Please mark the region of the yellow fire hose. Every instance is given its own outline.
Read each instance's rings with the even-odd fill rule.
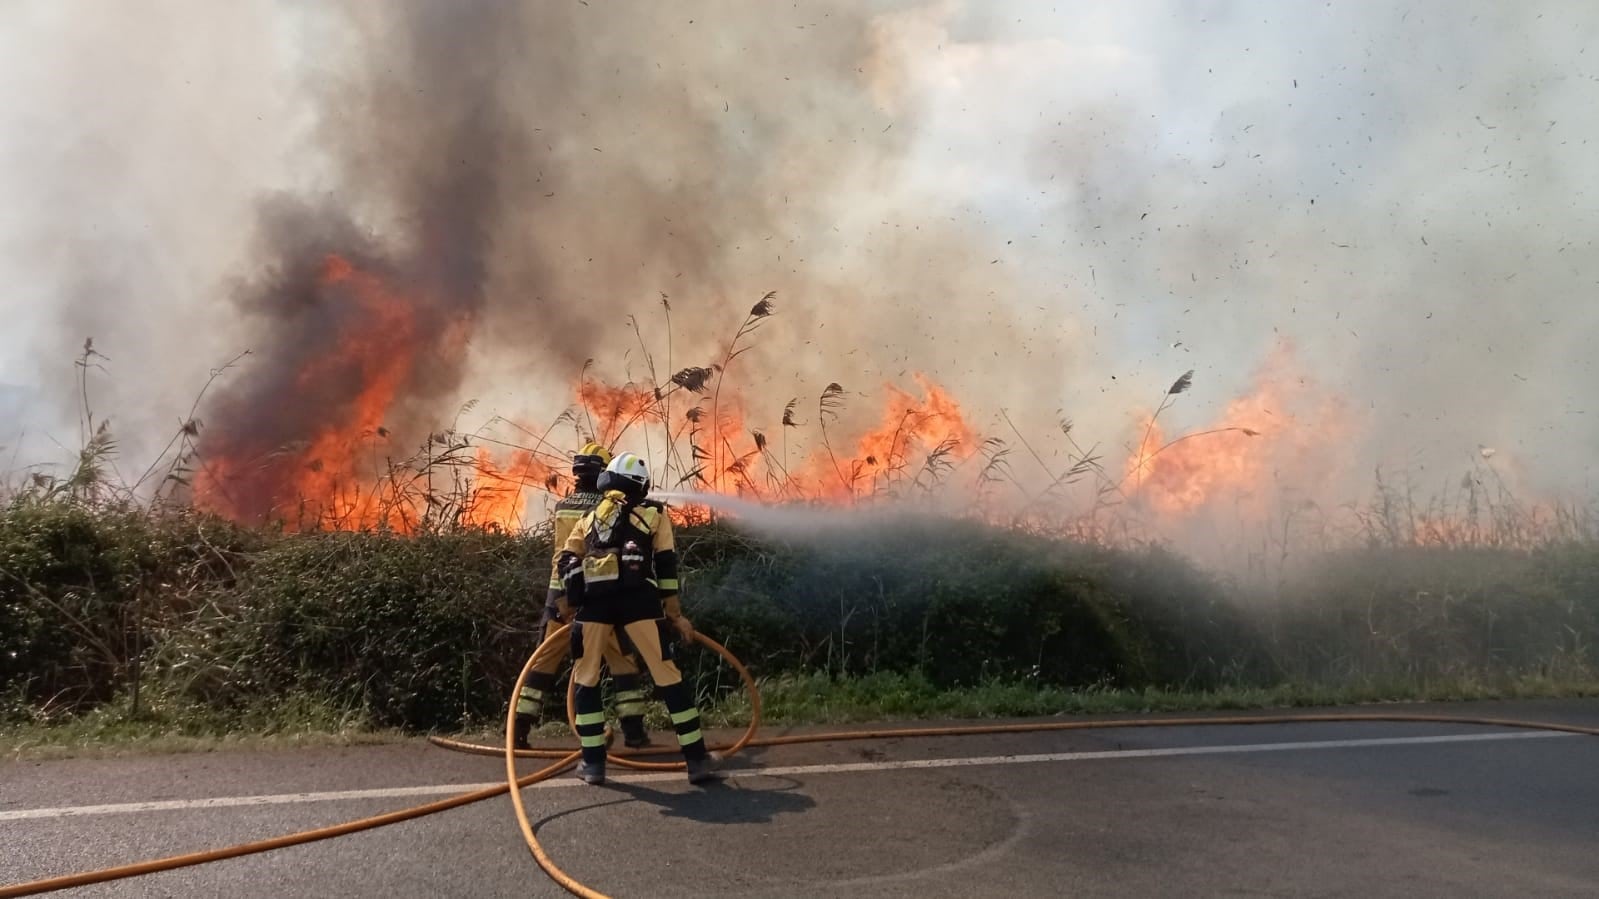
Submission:
[[[558,884],[575,895],[587,899],[610,899],[606,895],[590,888],[565,873],[548,855],[538,841],[524,804],[520,789],[509,786],[517,782],[516,757],[523,752],[515,749],[513,732],[516,701],[532,668],[534,657],[529,657],[515,684],[507,716],[503,751],[508,787],[517,823],[524,839],[537,864]],[[730,746],[714,748],[724,759],[750,744],[759,725],[760,705],[757,684],[745,666],[722,645],[704,635],[696,633],[695,640],[716,652],[738,672],[749,693],[752,705],[751,720],[744,734]],[[642,762],[608,753],[608,757],[623,766],[651,770],[668,770],[685,768],[684,762]],[[567,698],[567,719],[575,734],[575,716],[574,699],[576,680],[569,678]],[[435,744],[450,748],[458,747],[476,749],[474,745],[434,738]],[[544,643],[565,638],[570,626],[563,626],[550,633]],[[563,768],[573,760],[569,754],[559,763]]]
[[[506,784],[350,822],[229,847],[0,887],[0,899],[32,895],[143,875],[309,843],[411,820],[509,793],[520,830],[536,862],[553,879],[572,894],[589,899],[610,899],[561,871],[538,842],[520,793],[522,788],[557,775],[580,759],[579,751],[514,749],[513,736],[514,704],[533,665],[530,656],[513,689],[504,745],[500,748],[436,737],[429,740],[440,747],[477,754],[504,756],[506,763]],[[721,655],[739,674],[751,698],[751,723],[736,742],[711,749],[724,758],[745,748],[859,740],[1155,727],[1350,722],[1426,723],[1533,729],[1599,736],[1599,728],[1547,722],[1467,716],[1396,713],[1350,713],[1024,722],[946,727],[898,728],[807,734],[755,739],[761,710],[758,688],[748,669],[723,646],[700,633],[695,640]],[[649,770],[683,769],[683,762],[645,762],[636,757],[677,752],[673,747],[607,756],[619,766]],[[517,757],[556,759],[550,765],[519,778],[514,765]],[[573,684],[568,687],[568,717],[571,722]],[[566,628],[550,633],[549,640],[563,639]]]

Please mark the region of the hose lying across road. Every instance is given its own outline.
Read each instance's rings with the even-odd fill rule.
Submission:
[[[579,751],[514,749],[511,725],[515,701],[533,665],[531,656],[516,682],[508,715],[505,744],[500,748],[436,737],[429,740],[444,749],[505,757],[507,783],[384,814],[251,843],[1,887],[0,899],[5,899],[112,881],[309,843],[411,820],[509,793],[520,830],[536,862],[553,879],[572,894],[590,899],[608,899],[605,895],[581,883],[562,871],[541,847],[526,811],[520,789],[560,774],[579,760]],[[734,743],[711,748],[723,759],[745,748],[841,741],[1151,727],[1280,724],[1327,722],[1369,722],[1451,724],[1529,729],[1599,736],[1599,728],[1557,723],[1469,716],[1398,713],[1352,713],[1098,720],[1047,721],[943,727],[897,728],[793,735],[756,739],[761,710],[758,687],[746,667],[718,642],[697,633],[696,640],[724,658],[739,674],[751,698],[751,721],[743,734]],[[674,746],[608,756],[618,766],[648,770],[682,770],[683,762],[650,762],[640,757],[678,752]],[[517,757],[554,759],[549,765],[519,778],[514,764]],[[548,640],[565,639],[565,627],[550,634]],[[572,687],[568,688],[568,715],[570,720]]]
[[[513,731],[516,703],[536,657],[532,655],[524,666],[513,688],[507,718],[503,753],[506,767],[507,785],[520,831],[537,864],[557,883],[570,892],[585,899],[609,899],[605,895],[588,887],[564,872],[541,847],[527,814],[520,789],[510,787],[517,782],[516,758],[520,752],[515,748]],[[744,734],[730,746],[712,749],[725,759],[750,744],[759,725],[760,705],[758,686],[746,667],[722,645],[701,634],[695,634],[696,640],[719,654],[738,672],[748,691],[751,702],[751,720]],[[683,762],[643,762],[621,756],[610,755],[619,765],[652,770],[683,769]],[[567,700],[568,721],[575,734],[574,699],[576,680],[569,677]],[[433,737],[435,745],[472,751],[478,747]],[[562,626],[547,636],[545,643],[565,638],[570,626]],[[573,761],[569,755],[554,764],[564,767]],[[541,754],[545,751],[523,751]]]

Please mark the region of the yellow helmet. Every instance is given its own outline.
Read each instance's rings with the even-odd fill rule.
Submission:
[[[608,448],[596,442],[590,442],[581,448],[573,459],[572,470],[574,476],[581,478],[597,478],[612,461],[612,455]]]

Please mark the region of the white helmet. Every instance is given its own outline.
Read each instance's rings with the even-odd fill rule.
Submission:
[[[597,486],[602,491],[619,490],[631,499],[641,500],[648,494],[651,484],[650,476],[646,463],[634,453],[620,453],[612,460],[598,479]]]

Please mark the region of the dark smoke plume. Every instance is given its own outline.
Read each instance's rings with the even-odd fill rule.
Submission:
[[[72,360],[88,335],[110,360],[93,396],[140,467],[165,444],[209,367],[251,348],[201,413],[204,461],[227,461],[254,511],[282,502],[288,477],[323,477],[311,452],[356,445],[365,471],[410,453],[464,401],[540,429],[568,405],[585,359],[610,383],[645,376],[630,314],[664,372],[715,362],[753,301],[775,289],[778,307],[736,373],[748,427],[815,444],[816,396],[835,381],[848,389],[839,435],[880,410],[885,382],[909,388],[925,371],[970,411],[975,431],[1021,443],[996,411],[1004,408],[1043,458],[1011,457],[1024,491],[1072,464],[1055,423],[1068,418],[1117,475],[1172,378],[1194,369],[1193,387],[1159,421],[1166,437],[1233,424],[1265,435],[1192,439],[1160,457],[1173,479],[1232,508],[1237,482],[1209,488],[1178,462],[1252,486],[1263,503],[1295,484],[1329,510],[1369,495],[1374,469],[1412,473],[1424,494],[1482,464],[1529,498],[1589,497],[1598,417],[1589,406],[1596,218],[1588,39],[1599,23],[1590,7],[1415,2],[1356,8],[1268,3],[1051,4],[1022,0],[749,2],[313,3],[161,1],[83,18],[13,3],[0,10],[0,131],[0,248],[8,308],[0,380],[33,388],[61,445],[77,433]],[[398,378],[381,417],[355,383],[369,370]],[[784,404],[797,395],[803,428],[782,428]],[[365,309],[404,309],[403,329]],[[360,351],[338,363],[324,354],[352,341]],[[661,294],[673,305],[667,341]]]
[[[752,14],[736,4],[701,4],[689,15],[644,2],[591,8],[579,4],[417,3],[357,8],[351,20],[357,63],[317,91],[322,109],[316,140],[333,160],[333,190],[317,201],[278,197],[262,204],[258,257],[265,271],[236,300],[254,328],[258,359],[209,407],[200,452],[206,500],[248,520],[283,513],[308,478],[344,490],[353,470],[327,471],[334,458],[355,457],[366,475],[396,454],[410,453],[446,413],[473,352],[534,358],[542,376],[559,385],[587,360],[626,354],[623,319],[656,293],[684,291],[688,311],[738,304],[784,254],[805,263],[796,235],[828,229],[810,201],[858,151],[849,146],[884,117],[859,91],[858,69],[872,54],[870,16],[841,7],[777,14],[793,32],[724,28]],[[761,64],[813,54],[799,80]],[[896,140],[878,137],[871,152],[879,166]],[[355,218],[359,211],[387,223],[380,236]],[[687,346],[709,354],[712,344],[700,333]],[[748,71],[728,66],[729,51],[748,59]],[[727,47],[729,34],[753,46]]]
[[[508,66],[526,50],[515,38],[523,27],[514,5],[493,2],[385,5],[376,17],[356,21],[364,66],[326,90],[319,137],[336,162],[337,191],[317,204],[280,196],[261,204],[259,258],[266,260],[265,274],[236,297],[241,312],[256,325],[259,359],[210,406],[199,453],[208,502],[247,520],[282,513],[298,487],[302,468],[317,474],[353,455],[363,463],[358,474],[371,476],[374,459],[414,448],[459,383],[469,338],[482,314],[504,182],[527,144],[502,93],[512,74]],[[383,238],[374,237],[351,218],[351,207],[385,205],[399,226]],[[334,479],[357,471],[327,472]]]

